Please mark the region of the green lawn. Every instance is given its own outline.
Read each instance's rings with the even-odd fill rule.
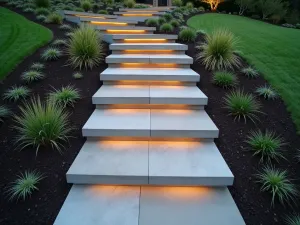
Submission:
[[[32,22],[28,20],[24,17],[5,8],[0,7],[0,68],[0,80],[4,78],[11,70],[27,56],[33,53],[35,50],[49,42],[52,38],[52,32],[48,29],[38,24]]]
[[[244,17],[221,14],[205,14],[203,15],[198,15],[191,18],[187,21],[188,25],[196,29],[202,29],[209,33],[216,28],[223,27],[227,28],[240,38],[240,49],[247,61],[263,74],[272,86],[276,88],[282,97],[286,104],[288,109],[291,113],[298,130],[300,132],[300,30],[284,28]]]

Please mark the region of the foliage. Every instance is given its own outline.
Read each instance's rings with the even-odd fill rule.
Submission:
[[[179,40],[180,40],[184,42],[191,42],[195,41],[197,35],[196,34],[195,30],[194,30],[190,28],[185,28],[180,31],[178,36]]]
[[[299,22],[299,12],[297,10],[293,10],[287,13],[286,14],[285,21],[290,24],[294,24],[293,25]]]
[[[22,11],[25,12],[30,13],[34,12],[34,9],[32,8],[26,8]]]
[[[255,92],[260,96],[262,96],[266,99],[275,99],[277,97],[277,93],[275,92],[271,86],[269,86],[265,85],[265,86],[258,87]]]
[[[33,192],[38,190],[37,184],[44,178],[43,174],[40,173],[36,171],[25,171],[24,173],[20,173],[17,177],[17,179],[11,183],[7,191],[10,200],[18,200],[21,198],[24,200],[32,195]]]
[[[92,68],[100,63],[103,58],[104,53],[102,44],[98,32],[92,27],[88,25],[83,25],[76,29],[70,39],[68,46],[67,52],[69,56],[69,60],[70,64],[74,67],[85,68]]]
[[[161,24],[161,25],[165,23],[166,23],[166,21],[164,17],[159,17],[158,20],[159,24]]]
[[[198,8],[199,12],[205,12],[205,8],[202,6],[201,6]]]
[[[46,61],[52,61],[57,60],[61,57],[62,53],[58,48],[50,47],[45,50],[44,51],[41,56],[42,59]]]
[[[41,8],[41,7],[45,8],[49,8],[50,6],[50,0],[34,0],[34,4],[36,5],[36,8]]]
[[[48,15],[46,21],[47,23],[58,24],[62,24],[62,22],[63,18],[57,13],[52,13]]]
[[[136,3],[134,0],[125,0],[124,3],[125,6],[129,8],[134,8],[134,7]]]
[[[244,68],[241,70],[242,74],[243,74],[249,78],[255,78],[259,76],[259,74],[255,69],[250,66],[245,68]]]
[[[252,0],[235,0],[235,4],[239,6],[239,15],[243,15],[244,12],[248,9],[249,9],[252,4],[254,4],[254,1]]]
[[[196,60],[201,60],[204,65],[206,69],[214,70],[216,69],[220,70],[227,69],[232,69],[235,67],[239,67],[241,63],[239,56],[236,55],[237,49],[238,39],[234,35],[234,34],[229,31],[225,29],[216,29],[212,33],[205,36],[205,42],[200,44],[196,48],[200,51],[196,56]]]
[[[225,103],[225,108],[229,110],[229,115],[235,116],[234,117],[236,121],[236,119],[241,120],[239,119],[243,118],[245,122],[246,123],[247,118],[254,122],[254,120],[258,120],[257,114],[262,112],[259,111],[260,107],[260,105],[256,100],[252,94],[248,94],[241,90],[236,90],[226,95],[224,99]]]
[[[170,22],[173,18],[172,14],[168,13],[164,14],[163,17],[164,17],[166,22]]]
[[[202,2],[207,3],[210,7],[212,11],[216,11],[219,4],[225,1],[223,0],[202,0]]]
[[[186,4],[186,8],[189,9],[193,9],[194,7],[193,3],[191,2],[187,2]]]
[[[277,169],[271,166],[266,166],[268,167],[263,168],[262,172],[258,173],[257,176],[258,181],[257,182],[261,184],[261,191],[268,192],[272,195],[272,199],[271,204],[273,207],[276,199],[278,199],[281,204],[287,203],[290,204],[290,201],[294,201],[296,196],[298,195],[297,189],[295,185],[290,181],[287,175],[287,171],[283,170]]]
[[[173,5],[179,7],[183,5],[182,0],[173,0],[172,3]]]
[[[78,72],[76,72],[73,74],[73,78],[78,79],[84,78],[83,77],[82,73]]]
[[[172,19],[170,22],[170,24],[174,27],[179,27],[179,23],[176,19]]]
[[[36,149],[36,155],[42,146],[50,146],[54,149],[61,152],[63,147],[62,143],[67,141],[69,137],[68,135],[72,129],[70,125],[68,120],[69,114],[65,112],[62,108],[53,102],[49,101],[44,104],[41,102],[39,97],[31,99],[32,100],[24,103],[24,106],[20,107],[21,115],[19,116],[15,116],[15,124],[14,128],[16,129],[18,134],[16,138],[17,143],[21,150],[27,147],[32,147]]]
[[[231,88],[235,87],[238,83],[238,81],[235,74],[234,74],[230,72],[222,71],[218,71],[213,74],[212,82],[216,85],[225,88]]]
[[[248,137],[247,142],[251,147],[251,149],[254,153],[254,155],[258,155],[261,157],[261,161],[267,160],[269,162],[272,160],[276,160],[277,162],[280,158],[284,158],[283,153],[282,155],[281,147],[286,144],[282,142],[284,141],[283,140],[280,136],[276,136],[274,132],[267,131],[264,133],[259,130],[259,131],[252,131]]]
[[[0,122],[4,122],[3,119],[4,118],[9,117],[11,113],[11,110],[7,107],[4,105],[0,105]]]
[[[36,62],[37,63],[33,63],[30,68],[33,70],[35,70],[39,71],[45,68],[44,64]]]
[[[45,15],[39,15],[35,18],[38,20],[42,22],[46,22],[47,18]]]
[[[150,18],[146,20],[146,25],[149,26],[155,27],[159,25],[158,19],[154,18]]]
[[[50,14],[50,12],[47,8],[41,7],[39,9],[38,7],[35,11],[35,14],[38,15],[43,15],[48,16],[46,15]]]
[[[65,86],[67,87],[62,87],[60,90],[54,89],[54,91],[49,93],[49,101],[52,101],[56,103],[61,106],[65,107],[70,106],[74,107],[74,103],[78,100],[80,99],[80,97],[79,90],[75,88],[72,86]]]
[[[53,46],[67,46],[68,43],[67,40],[63,39],[58,39],[54,40],[51,44]]]
[[[30,94],[30,90],[27,87],[23,86],[14,86],[9,89],[9,90],[4,93],[3,98],[8,100],[16,102],[16,101],[20,99],[24,99]]]
[[[168,23],[165,23],[160,26],[160,31],[165,32],[166,33],[174,31],[172,30],[174,29],[172,25]]]
[[[59,26],[60,29],[65,30],[71,30],[72,28],[72,26],[68,24],[63,24]]]
[[[273,14],[275,14],[283,10],[286,10],[287,6],[286,3],[281,0],[258,0],[254,6],[262,15],[263,16],[262,19],[266,19],[269,16]]]
[[[281,25],[282,27],[291,28],[295,28],[297,27],[291,24],[286,23]]]
[[[85,0],[81,2],[80,7],[85,11],[90,11],[92,7],[92,5],[90,1],[89,0]]]
[[[300,215],[298,214],[294,214],[296,215],[291,215],[286,217],[285,220],[285,224],[288,225],[300,225]]]
[[[84,9],[83,9],[79,7],[77,7],[77,9],[76,7],[74,11],[79,12],[84,12]]]
[[[98,14],[103,14],[107,15],[108,13],[108,11],[106,10],[100,10],[99,9]]]
[[[34,81],[37,81],[42,79],[46,76],[44,74],[37,70],[30,70],[25,72],[24,72],[21,77],[25,82],[30,83]]]

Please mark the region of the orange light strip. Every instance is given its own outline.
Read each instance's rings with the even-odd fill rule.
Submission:
[[[73,15],[77,17],[88,18],[92,18],[103,19],[107,19],[105,17],[95,16],[90,16],[80,15],[76,14],[78,15]]]
[[[178,67],[177,64],[173,63],[155,63],[151,64],[145,63],[121,63],[121,67],[126,68],[151,68],[155,67],[162,68],[176,68]]]
[[[159,43],[163,42],[167,42],[167,39],[124,39],[124,42],[136,42],[140,43],[155,42],[161,42]]]
[[[129,13],[134,12],[138,12],[151,13],[156,13],[160,11],[153,11],[155,10],[152,11],[148,10],[150,11],[140,10],[133,10],[131,11],[125,11],[127,12],[131,12]]]
[[[154,14],[122,14],[122,16],[129,16],[127,17],[134,16],[138,16],[136,17],[141,16],[151,16]]]
[[[149,50],[134,50],[130,49],[132,50],[123,50],[124,53],[171,53],[175,51],[172,50],[157,50],[153,49]]]
[[[111,30],[106,30],[107,33],[144,33],[147,31],[143,30],[115,30],[109,29]]]
[[[127,25],[127,23],[119,22],[100,22],[92,21],[89,23],[93,24],[98,25],[96,24],[103,25],[115,25],[118,26],[116,25],[125,26]]]

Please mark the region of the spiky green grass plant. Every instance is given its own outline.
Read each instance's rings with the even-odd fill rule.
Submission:
[[[224,99],[225,103],[225,108],[229,110],[229,115],[230,115],[234,116],[235,120],[237,119],[238,121],[243,118],[246,124],[247,119],[249,119],[253,122],[256,122],[254,121],[259,119],[258,118],[257,114],[261,113],[260,108],[261,107],[260,103],[256,101],[255,97],[251,94],[246,93],[245,94],[243,90],[234,90],[227,94]]]
[[[46,22],[47,17],[44,15],[38,15],[37,14],[36,19],[42,22]]]
[[[181,29],[181,31],[180,31],[178,36],[179,40],[183,41],[184,42],[194,42],[197,36],[196,31],[190,28],[183,28],[185,29]]]
[[[288,225],[300,225],[300,215],[298,214],[294,214],[296,215],[291,215],[286,217],[285,220],[285,224]]]
[[[76,72],[73,74],[73,78],[78,79],[84,78],[83,77],[82,73],[78,72]]]
[[[8,194],[10,200],[18,200],[20,199],[25,200],[31,196],[33,192],[38,190],[37,184],[44,178],[43,174],[40,173],[36,171],[25,171],[24,173],[20,173],[17,177],[17,179],[10,184],[7,190],[7,194]]]
[[[89,68],[91,69],[99,64],[103,60],[104,54],[103,46],[101,42],[102,41],[100,37],[98,32],[92,27],[88,25],[81,25],[80,28],[76,29],[71,37],[67,47],[67,53],[69,57],[69,63],[75,68],[79,67],[79,69],[83,68],[87,69]]]
[[[258,87],[255,92],[260,96],[264,97],[266,99],[275,99],[277,97],[277,93],[275,91],[271,86],[266,85],[264,86]]]
[[[67,42],[68,44],[67,40],[63,39],[58,39],[54,40],[51,44],[53,46],[58,47],[63,46],[67,46]]]
[[[164,17],[160,17],[159,16],[158,21],[161,26],[162,24],[166,23],[166,21]]]
[[[43,79],[46,76],[43,73],[37,70],[28,70],[30,71],[26,71],[21,75],[21,79],[26,82],[29,83]]]
[[[170,24],[174,27],[179,27],[180,24],[179,23],[176,19],[172,19],[170,22]]]
[[[167,33],[168,32],[172,32],[173,30],[174,29],[172,25],[168,23],[165,23],[160,26],[160,31]]]
[[[148,26],[155,27],[159,25],[159,23],[158,19],[154,18],[150,18],[146,20],[146,25]]]
[[[30,89],[24,86],[12,86],[9,90],[4,93],[3,97],[8,100],[11,101],[15,102],[20,99],[25,99],[30,93]]]
[[[275,132],[268,131],[264,132],[264,133],[259,130],[257,131],[252,131],[249,136],[248,134],[247,141],[246,141],[250,146],[252,152],[253,150],[253,155],[257,155],[261,157],[260,161],[266,161],[271,162],[269,161],[274,160],[278,161],[281,158],[285,158],[282,153],[281,149],[285,144],[282,138],[274,133]]]
[[[222,87],[226,89],[235,87],[238,83],[238,81],[236,75],[230,72],[222,71],[218,71],[213,74],[212,82],[216,85]]]
[[[42,15],[46,16],[50,13],[49,9],[43,7],[35,9],[35,14],[38,15]]]
[[[241,68],[241,73],[248,77],[249,78],[255,78],[259,76],[259,74],[255,69],[250,66],[242,69]]]
[[[63,144],[64,142],[68,141],[70,131],[72,130],[68,118],[69,118],[69,114],[63,110],[63,108],[58,105],[54,102],[50,101],[43,103],[41,102],[39,97],[31,99],[32,100],[24,103],[24,106],[20,107],[21,114],[14,117],[15,124],[14,127],[17,132],[16,141],[18,146],[21,150],[27,147],[35,148],[37,154],[39,150],[42,146],[50,146],[57,151],[62,152]]]
[[[46,61],[52,61],[57,60],[62,56],[62,52],[57,48],[53,47],[50,47],[45,50],[44,51],[41,56],[42,59]]]
[[[266,166],[263,170],[256,175],[257,179],[257,182],[261,184],[261,191],[267,192],[271,194],[272,198],[271,205],[274,206],[275,202],[275,200],[277,200],[282,204],[288,203],[289,204],[294,201],[297,196],[298,196],[298,192],[296,187],[290,180],[287,175],[287,171],[274,168],[273,166]]]
[[[4,105],[0,105],[0,122],[4,122],[4,120],[2,119],[9,117],[10,113],[11,115],[11,110],[7,107]]]
[[[70,86],[63,87],[60,89],[54,89],[54,91],[49,93],[49,100],[54,102],[64,107],[69,106],[70,106],[74,107],[74,103],[78,100],[80,99],[80,97],[79,90],[69,85]]]
[[[206,69],[215,70],[233,69],[241,65],[240,57],[236,54],[237,52],[238,39],[234,35],[234,34],[229,31],[225,29],[218,29],[209,34],[205,35],[205,42],[201,43],[196,47],[199,51],[196,56],[196,59],[201,61],[205,66]]]
[[[62,16],[55,12],[50,14],[47,16],[46,22],[48,23],[55,24],[62,24],[63,19]]]
[[[39,71],[43,70],[45,67],[45,65],[41,63],[37,62],[35,63],[33,63],[30,68],[30,69],[34,70]]]
[[[63,24],[59,26],[60,29],[65,30],[72,30],[72,26],[68,24]]]
[[[166,22],[170,22],[173,18],[172,14],[168,13],[164,14],[163,16],[166,21]]]

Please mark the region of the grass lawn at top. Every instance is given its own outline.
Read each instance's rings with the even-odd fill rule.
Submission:
[[[244,17],[231,15],[210,13],[209,14],[199,15],[192,17],[186,23],[197,30],[202,29],[209,33],[216,28],[227,28],[237,36],[240,38],[240,49],[244,58],[258,70],[262,73],[272,86],[276,88],[286,104],[289,112],[290,112],[299,132],[300,130],[300,48],[300,30],[280,27],[259,21]]]
[[[32,22],[28,20],[24,17],[5,8],[0,7],[0,70],[0,80],[4,78],[8,73],[12,71],[17,64],[21,62],[24,58],[32,53],[37,49],[47,43],[52,39],[52,32],[48,29],[38,24]]]

